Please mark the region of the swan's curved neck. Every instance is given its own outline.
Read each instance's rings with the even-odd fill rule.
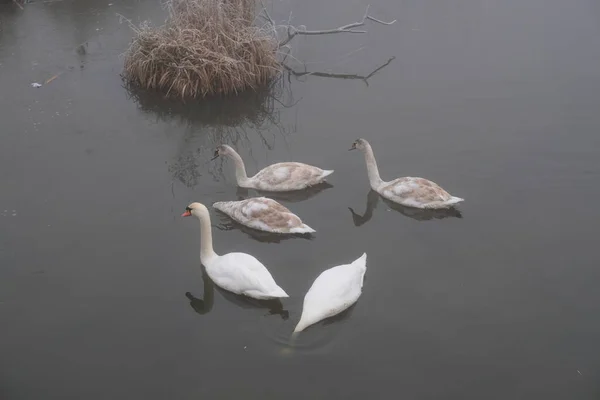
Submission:
[[[370,185],[373,190],[376,190],[384,183],[380,177],[376,160],[371,146],[368,143],[365,147],[364,152]]]
[[[241,187],[245,187],[247,183],[248,179],[244,163],[241,157],[236,151],[230,150],[231,153],[228,154],[233,160],[235,164],[235,171],[237,184]]]
[[[200,222],[201,233],[200,252],[200,257],[202,264],[206,267],[207,265],[213,258],[218,256],[214,251],[212,241],[212,234],[210,216],[207,210],[200,210],[198,218]]]

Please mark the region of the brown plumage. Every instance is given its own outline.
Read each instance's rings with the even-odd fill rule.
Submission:
[[[276,201],[265,197],[257,197],[239,201],[219,202],[213,203],[214,208],[224,213],[237,222],[248,227],[263,231],[275,233],[313,233],[315,230],[304,224],[300,218],[285,207]]]

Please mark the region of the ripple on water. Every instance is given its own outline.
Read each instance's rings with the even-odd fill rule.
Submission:
[[[302,306],[302,299],[298,300],[286,302],[284,308],[291,310],[287,319],[276,318],[268,315],[261,319],[261,329],[266,338],[273,346],[276,353],[283,357],[287,357],[302,353],[325,353],[329,352],[331,348],[337,344],[340,337],[341,330],[352,313],[353,307],[336,316],[327,319],[309,327],[305,330],[297,333],[292,333],[300,317]]]

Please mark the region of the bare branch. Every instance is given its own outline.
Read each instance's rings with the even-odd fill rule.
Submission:
[[[274,21],[270,15],[265,5],[262,0],[260,2],[262,9],[263,14],[264,12],[265,17],[270,25],[272,31],[276,41],[279,42],[278,32],[277,31],[277,27]]]
[[[306,76],[310,75],[322,77],[344,79],[358,79],[363,81],[368,87],[368,80],[373,76],[391,63],[396,57],[391,57],[391,58],[368,74],[368,75],[349,74],[339,73],[317,72],[304,71],[300,72],[295,70],[291,67],[283,63],[283,68],[288,71],[292,75],[299,77]]]
[[[262,7],[262,11],[263,11],[267,19],[272,26],[275,27],[276,24],[275,23],[269,14],[262,0],[260,2]]]
[[[385,25],[391,25],[397,21],[395,20],[394,20],[390,22],[386,22],[375,18],[367,15],[366,18],[366,19]]]
[[[373,17],[368,14],[370,6],[367,6],[365,13],[361,21],[356,22],[341,26],[337,28],[324,30],[313,30],[299,29],[291,25],[287,25],[287,31],[288,37],[279,43],[279,47],[285,46],[288,43],[297,35],[321,35],[343,33],[366,33],[366,30],[358,30],[352,29],[365,25],[366,21],[368,20],[385,25],[392,25],[397,21],[386,22]]]

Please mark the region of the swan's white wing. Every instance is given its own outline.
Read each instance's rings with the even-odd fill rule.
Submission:
[[[248,254],[235,252],[219,256],[207,269],[208,274],[214,282],[221,287],[234,293],[247,295],[251,297],[260,298],[288,297],[284,290],[278,286],[266,267],[254,257]]]
[[[295,329],[296,332],[303,330],[308,326],[329,317],[336,315],[345,310],[357,301],[362,292],[363,281],[366,270],[366,253],[361,257],[352,263],[334,267],[325,271],[319,275],[305,296],[303,306],[303,310],[301,318]]]

